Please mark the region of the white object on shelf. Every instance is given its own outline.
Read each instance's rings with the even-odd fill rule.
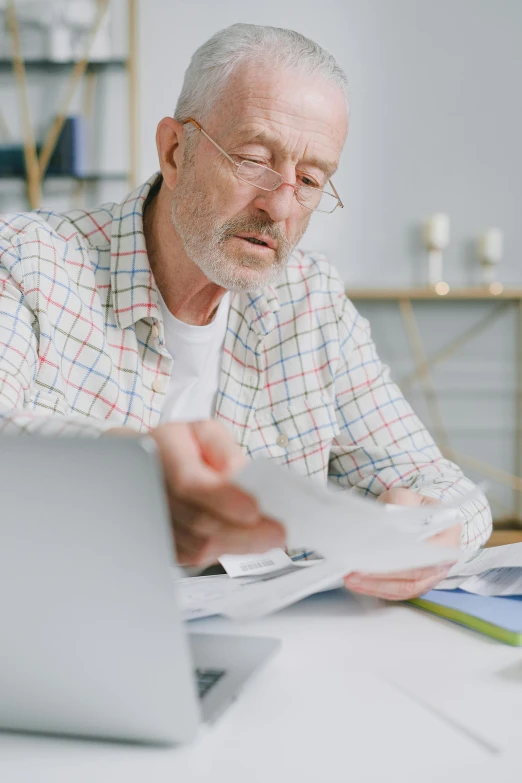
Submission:
[[[500,262],[503,256],[504,243],[502,232],[496,228],[491,228],[484,233],[479,239],[478,246],[478,252],[483,271],[483,282],[488,285],[494,283],[494,272],[495,268]]]
[[[75,59],[79,59],[84,56],[86,43],[89,33],[95,25],[98,14],[98,5],[92,0],[69,0],[63,12],[63,17],[71,29],[74,41],[73,46]],[[112,56],[111,23],[110,19],[111,11],[108,7],[104,14],[102,22],[90,49],[89,56],[90,61],[108,60]]]
[[[446,249],[449,244],[450,238],[450,225],[449,216],[444,213],[436,213],[429,218],[424,225],[424,239],[425,245],[428,251],[429,269],[429,285],[434,286],[443,281],[443,257],[442,252]]]
[[[86,53],[86,48],[90,33],[98,19],[99,7],[96,0],[17,0],[16,9],[22,43],[22,48],[28,59],[46,58],[54,62],[64,62],[81,59]],[[112,55],[111,12],[109,7],[105,12],[100,26],[91,47],[89,55],[89,60],[102,61],[110,59]],[[4,9],[4,3],[0,0],[0,14]],[[5,31],[0,30],[0,34],[6,35]]]
[[[71,37],[69,28],[65,25],[60,23],[50,24],[48,30],[48,58],[55,62],[66,62],[72,59]]]

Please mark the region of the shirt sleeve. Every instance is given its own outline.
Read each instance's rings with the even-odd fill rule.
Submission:
[[[458,466],[443,457],[429,433],[416,415],[396,384],[390,378],[389,368],[380,361],[371,336],[369,325],[347,298],[342,296],[339,320],[340,360],[335,382],[336,396],[336,414],[340,432],[333,444],[330,458],[329,471],[330,479],[367,495],[377,496],[385,490],[394,487],[405,487],[419,493],[442,501],[464,495],[474,488],[474,484],[465,477]],[[459,507],[464,517],[462,544],[463,548],[477,548],[489,538],[492,526],[491,512],[485,495],[481,495]]]
[[[22,434],[97,436],[108,428],[104,423],[81,416],[71,416],[52,410],[48,415],[32,411],[30,405],[31,394],[40,362],[38,333],[39,329],[37,317],[27,304],[24,294],[22,263],[18,247],[0,236],[0,432]]]

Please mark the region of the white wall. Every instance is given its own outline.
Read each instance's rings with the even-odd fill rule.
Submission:
[[[454,283],[473,282],[479,271],[474,255],[473,238],[485,228],[498,225],[505,231],[507,256],[501,272],[505,282],[522,282],[522,245],[518,214],[522,198],[522,102],[520,98],[520,75],[522,71],[522,2],[518,0],[285,0],[266,0],[256,5],[240,0],[141,0],[141,173],[143,179],[157,167],[153,133],[160,117],[172,113],[186,67],[193,50],[218,29],[238,21],[289,26],[315,39],[335,56],[348,74],[351,98],[351,130],[335,182],[347,207],[330,217],[315,216],[302,246],[324,250],[348,282],[377,284],[421,282],[425,277],[425,261],[419,239],[419,223],[433,211],[448,211],[452,220],[452,244],[446,258],[447,279]]]

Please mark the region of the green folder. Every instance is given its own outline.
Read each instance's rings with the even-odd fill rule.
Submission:
[[[502,642],[516,646],[522,646],[522,596],[502,597],[480,596],[457,589],[452,591],[432,590],[420,597],[409,601],[413,605],[494,638]]]

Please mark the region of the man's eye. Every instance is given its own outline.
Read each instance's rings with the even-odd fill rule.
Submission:
[[[305,175],[300,175],[301,184],[310,187],[320,188],[320,186],[316,181],[309,177]]]

